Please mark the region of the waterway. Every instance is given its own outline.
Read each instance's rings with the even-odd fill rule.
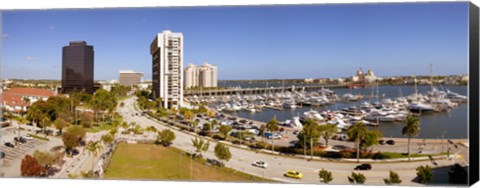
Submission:
[[[427,114],[423,114],[420,118],[420,133],[417,138],[435,138],[440,139],[442,138],[463,139],[468,137],[468,103],[464,103],[447,112],[442,112]],[[374,98],[361,100],[361,101],[345,103],[341,102],[327,106],[317,107],[305,107],[294,109],[276,110],[264,108],[262,112],[251,113],[246,111],[241,111],[231,114],[241,117],[266,122],[275,116],[279,121],[283,121],[290,119],[294,116],[302,115],[303,113],[312,109],[319,111],[330,110],[335,110],[354,105],[358,105],[364,101],[376,101],[375,96]],[[413,94],[415,90],[414,86],[378,86],[378,93],[379,97],[383,95],[387,98],[395,98],[401,96],[405,96]],[[377,129],[382,132],[384,137],[405,137],[400,133],[404,125],[400,122],[386,123],[381,122],[380,127],[371,127],[371,129]],[[333,89],[334,92],[340,96],[346,93],[369,95],[377,95],[377,88],[367,88],[351,89],[343,88],[341,89]],[[442,90],[450,89],[448,90],[467,96],[467,86],[445,86],[441,87],[437,86],[437,89]],[[431,90],[431,86],[417,86],[418,93],[425,93]],[[242,87],[244,88],[249,85],[243,85]]]

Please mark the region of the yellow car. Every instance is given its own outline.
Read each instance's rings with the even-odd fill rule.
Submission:
[[[295,170],[288,170],[290,171],[286,171],[288,172],[284,174],[284,176],[292,178],[300,179],[303,178],[303,174],[302,174],[299,172]]]

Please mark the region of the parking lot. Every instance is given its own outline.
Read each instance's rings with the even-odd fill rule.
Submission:
[[[24,155],[31,150],[38,147],[39,146],[45,144],[47,141],[42,140],[38,139],[37,139],[26,140],[28,141],[25,143],[19,143],[13,148],[12,148],[5,146],[3,141],[2,140],[2,145],[0,146],[0,150],[4,152],[5,153],[5,157],[1,160],[3,164],[2,168],[6,168],[11,166],[14,161],[23,158]]]
[[[56,146],[63,145],[62,139],[51,136],[48,136],[49,141],[44,140],[36,138],[26,139],[26,143],[22,143],[18,142],[16,146],[14,138],[19,136],[24,137],[31,133],[35,135],[35,131],[39,129],[33,126],[23,125],[19,126],[24,129],[19,132],[17,125],[15,121],[12,121],[13,125],[9,127],[2,128],[0,131],[0,151],[4,152],[5,156],[0,161],[1,166],[0,169],[0,174],[2,174],[6,177],[21,177],[20,168],[21,162],[24,156],[28,154],[32,155],[35,150],[46,151],[50,151],[50,149]],[[14,148],[9,147],[4,144],[8,142],[14,145]],[[43,134],[38,134],[38,136],[44,137]]]

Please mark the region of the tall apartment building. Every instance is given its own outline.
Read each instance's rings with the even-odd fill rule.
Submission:
[[[200,85],[198,84],[199,78],[198,80],[199,73],[199,69],[197,69],[195,65],[191,64],[189,64],[185,69],[184,73],[185,87],[188,88],[189,88]]]
[[[120,70],[119,73],[119,84],[125,86],[130,86],[137,85],[141,84],[141,78],[143,77],[143,73],[141,72],[135,72],[132,70]]]
[[[69,43],[69,46],[64,46],[62,50],[62,93],[69,93],[73,91],[80,91],[85,90],[86,93],[94,93],[94,51],[93,46],[89,45],[84,41],[73,41]]]
[[[166,30],[161,33],[158,33],[151,44],[150,49],[150,53],[152,56],[152,88],[153,92],[156,97],[162,97],[164,104],[163,103],[164,108],[169,108],[173,107],[178,108],[183,106],[183,37],[182,33],[174,33],[168,30]]]
[[[200,87],[217,87],[217,77],[218,71],[217,66],[206,63],[204,63],[204,64],[200,66],[196,66],[192,64],[188,65],[186,69],[185,70],[185,87],[188,88],[199,86]]]

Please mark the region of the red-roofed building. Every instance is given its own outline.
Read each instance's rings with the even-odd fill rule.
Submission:
[[[29,88],[12,88],[3,92],[0,97],[0,103],[1,107],[9,111],[14,112],[26,111],[29,106],[35,102],[39,100],[43,100],[43,101],[47,100],[50,96],[54,96],[56,95],[53,91],[45,89]]]

